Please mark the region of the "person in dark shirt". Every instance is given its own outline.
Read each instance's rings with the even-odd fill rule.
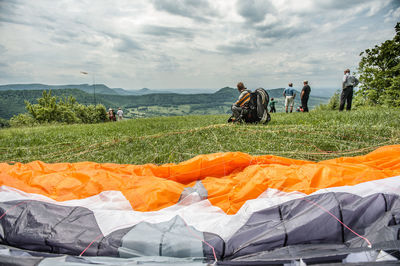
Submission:
[[[270,111],[271,113],[275,113],[276,111],[275,105],[276,101],[275,102],[274,98],[271,98],[271,100],[269,104],[270,106]]]
[[[300,96],[303,112],[308,112],[308,101],[311,90],[310,85],[309,87],[308,82],[309,81],[305,80],[303,82],[304,85],[300,94]]]
[[[347,103],[346,110],[349,111],[351,110],[352,100],[354,87],[355,87],[359,84],[359,80],[354,76],[350,74],[350,69],[346,69],[344,72],[344,75],[342,83],[342,92],[340,98],[340,102],[339,111],[343,111],[344,109],[345,104]]]

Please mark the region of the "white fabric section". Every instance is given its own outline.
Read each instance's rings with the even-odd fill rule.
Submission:
[[[378,254],[378,252],[374,250],[370,250],[372,251],[365,251],[356,253],[352,253],[347,256],[343,261],[343,263],[355,263],[372,262],[376,261]]]
[[[395,194],[400,195],[400,176],[395,176],[397,177],[392,177],[379,180],[376,180],[358,184],[353,186],[345,186],[328,188],[319,190],[310,195],[325,193],[330,192],[342,192],[351,193],[363,197],[378,193]]]
[[[17,200],[34,200],[47,202],[64,206],[79,206],[87,208],[93,211],[96,210],[119,210],[132,211],[132,208],[129,202],[120,191],[105,191],[97,195],[83,199],[76,200],[72,200],[60,202],[52,199],[43,195],[31,193],[27,193],[17,189],[3,185],[0,188],[0,202],[12,201]]]
[[[213,205],[207,200],[201,200],[199,195],[195,193],[190,194],[179,203],[164,209],[152,212],[140,212],[132,210],[131,205],[119,191],[109,191],[103,192],[98,195],[84,199],[59,202],[41,195],[26,193],[13,188],[2,186],[0,189],[0,201],[23,200],[29,199],[45,201],[51,203],[67,206],[81,206],[92,210],[103,235],[107,235],[116,230],[132,226],[144,221],[151,223],[156,223],[168,221],[177,215],[181,216],[185,220],[187,224],[201,231],[214,233],[226,240],[243,225],[254,212],[281,204],[291,200],[304,197],[305,194],[298,192],[287,193],[274,189],[269,189],[264,192],[256,199],[247,201],[235,215],[227,215],[219,208]],[[364,197],[377,193],[400,194],[400,176],[362,183],[354,186],[346,186],[323,189],[312,194],[317,194],[331,192],[345,192],[355,194],[359,196]]]

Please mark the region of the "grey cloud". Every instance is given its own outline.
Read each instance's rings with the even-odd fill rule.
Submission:
[[[207,0],[153,0],[153,4],[156,9],[160,11],[164,11],[174,15],[176,15],[193,19],[197,21],[205,22],[209,21],[209,17],[216,16],[219,14],[214,10],[213,10]]]
[[[248,54],[252,53],[255,49],[255,47],[242,43],[231,43],[233,44],[219,45],[217,46],[217,50],[225,54]]]
[[[193,31],[186,28],[176,27],[156,26],[146,25],[142,28],[142,32],[149,35],[159,36],[168,37],[182,37],[188,39],[192,39],[194,35]]]
[[[312,29],[309,27],[303,26],[305,25],[294,27],[295,26],[290,27],[284,26],[279,23],[271,25],[254,27],[257,31],[257,35],[263,38],[284,39],[286,39],[296,37],[303,34],[311,31]]]
[[[335,9],[342,10],[351,8],[355,6],[359,6],[360,4],[364,4],[369,2],[373,2],[375,0],[354,0],[350,1],[346,0],[325,0],[323,1],[316,1],[317,6],[323,9]]]
[[[8,49],[4,46],[0,44],[0,54],[2,54],[6,52],[7,50]],[[0,63],[1,65],[1,61]]]
[[[51,38],[51,40],[57,43],[59,43],[61,44],[73,42],[79,40],[80,36],[80,35],[75,32],[68,30],[56,29],[51,27],[47,27],[48,30],[53,31],[54,35]]]
[[[120,52],[124,52],[128,53],[132,51],[133,50],[144,50],[143,46],[132,37],[127,35],[115,34],[114,32],[100,31],[98,34],[106,36],[112,39],[116,45],[115,44],[115,49]]]
[[[19,1],[13,0],[8,1],[4,0],[0,0],[0,23],[3,22],[14,24],[15,24],[29,25],[29,22],[25,20],[25,18],[22,13],[19,12],[20,8],[22,5]]]
[[[269,2],[271,1],[253,0],[238,0],[237,3],[238,13],[243,17],[249,22],[251,23],[255,23],[263,21],[265,17],[268,13],[273,13],[275,10],[274,6]]]
[[[117,40],[116,50],[120,52],[127,53],[129,53],[133,51],[134,50],[142,50],[143,48],[140,44],[130,38],[131,37],[125,36],[121,36],[123,37],[119,37],[115,40]]]
[[[165,55],[161,55],[156,61],[158,62],[157,69],[158,71],[163,72],[172,72],[177,70],[180,66],[175,57]]]
[[[391,3],[391,5],[394,7],[392,8],[396,8],[400,7],[400,1],[398,0],[392,0]]]

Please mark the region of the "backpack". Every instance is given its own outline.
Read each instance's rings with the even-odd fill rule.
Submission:
[[[246,104],[242,113],[242,119],[247,123],[258,123],[265,124],[269,122],[271,118],[268,112],[269,95],[263,88],[259,88],[252,92],[251,91],[250,97],[250,101]]]

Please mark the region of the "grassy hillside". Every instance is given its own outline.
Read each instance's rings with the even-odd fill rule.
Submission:
[[[41,160],[47,162],[69,162],[86,161],[122,163],[132,164],[181,162],[199,154],[219,152],[240,151],[256,155],[270,154],[298,159],[321,160],[332,158],[365,154],[380,146],[392,144],[400,144],[400,109],[384,109],[375,108],[341,113],[335,111],[286,114],[282,113],[272,114],[272,121],[267,125],[233,125],[225,123],[228,115],[165,117],[135,119],[119,122],[88,125],[52,125],[30,128],[12,128],[0,130],[0,161],[29,162],[35,160]]]

